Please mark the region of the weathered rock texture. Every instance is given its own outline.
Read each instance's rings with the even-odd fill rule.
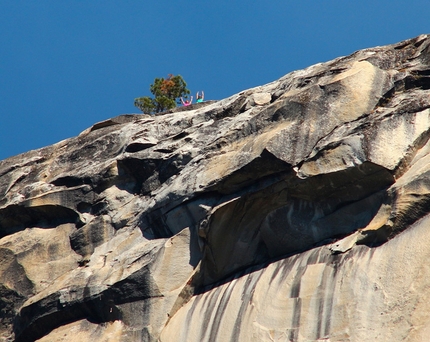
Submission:
[[[348,56],[290,73],[275,82],[239,93],[229,98],[157,116],[124,115],[97,124],[74,138],[0,162],[0,334],[4,341],[175,341],[190,342],[213,341],[427,341],[430,333],[430,36],[425,35],[393,45],[362,50]]]

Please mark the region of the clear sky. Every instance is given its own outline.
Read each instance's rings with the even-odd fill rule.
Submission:
[[[389,44],[430,32],[430,0],[397,1],[393,0],[218,0],[214,1],[148,0],[0,0],[0,102],[1,113],[0,136],[0,160],[24,152],[49,145],[78,134],[95,123],[124,113],[139,113],[132,103],[135,97],[151,95],[148,87],[156,77],[166,77],[169,73],[182,75],[193,95],[199,90],[205,90],[206,99],[222,99],[244,90],[276,80],[291,71],[346,55],[363,48]]]

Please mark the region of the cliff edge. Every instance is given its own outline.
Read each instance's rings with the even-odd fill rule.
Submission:
[[[293,72],[269,84],[241,92],[226,99],[161,115],[124,115],[98,123],[76,137],[0,161],[0,340],[5,341],[133,341],[188,342],[215,341],[425,341],[430,334],[430,247],[430,35],[423,35],[400,43],[358,51],[353,54]]]

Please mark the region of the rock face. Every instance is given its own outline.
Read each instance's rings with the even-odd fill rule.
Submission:
[[[430,36],[424,35],[394,45],[372,48],[288,74],[275,82],[239,93],[227,99],[159,115],[123,115],[94,125],[77,137],[0,162],[0,334],[2,341],[192,341],[426,341],[430,335],[430,229]]]

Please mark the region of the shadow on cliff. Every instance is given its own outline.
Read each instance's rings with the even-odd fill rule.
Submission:
[[[257,265],[264,267],[265,263],[291,256],[322,245],[330,244],[367,226],[374,218],[383,204],[392,200],[387,194],[387,190],[394,180],[390,172],[384,168],[371,163],[365,163],[357,167],[330,174],[321,175],[302,180],[287,174],[279,181],[259,190],[246,192],[219,205],[209,216],[207,226],[199,235],[203,242],[203,254],[199,273],[192,284],[200,291],[210,285],[229,279],[237,273]],[[376,237],[371,235],[360,243],[375,246],[387,241],[385,236]]]
[[[80,222],[78,213],[71,209],[60,205],[45,205],[33,206],[11,205],[0,210],[0,238],[28,228],[38,227],[39,228],[54,228],[61,224],[70,223],[76,224],[78,227],[83,224]]]
[[[91,288],[84,288],[84,301],[65,300],[68,297],[73,297],[75,290],[69,289],[61,293],[57,292],[21,309],[20,314],[15,318],[14,325],[14,332],[16,337],[15,342],[32,342],[48,334],[53,330],[63,325],[85,319],[93,323],[99,324],[123,319],[121,308],[117,306],[137,301],[143,301],[158,297],[162,297],[162,295],[151,279],[151,275],[149,269],[143,268],[125,279],[113,285],[103,292],[96,295],[91,295]]]

